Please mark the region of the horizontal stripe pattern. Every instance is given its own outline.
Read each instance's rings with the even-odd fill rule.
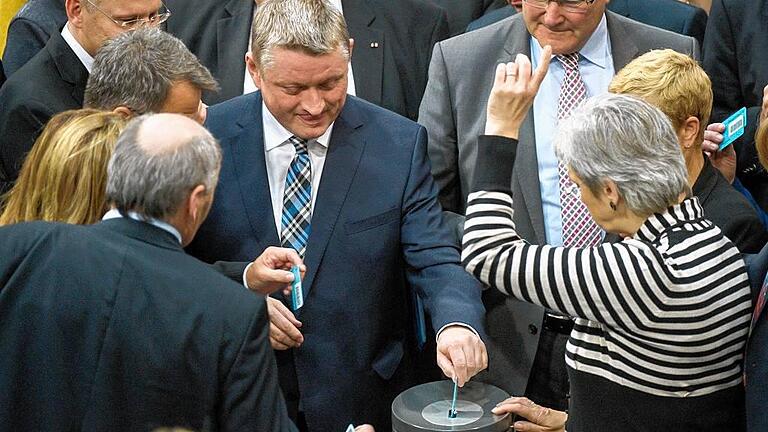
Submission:
[[[513,220],[512,198],[507,193],[480,191],[469,195],[462,256],[463,265],[481,281],[519,299],[577,317],[567,346],[566,364],[577,371],[600,376],[622,386],[658,396],[679,397],[701,396],[740,384],[743,352],[749,328],[751,302],[747,274],[739,252],[714,224],[705,219],[697,198],[690,198],[660,214],[652,215],[633,237],[617,243],[582,249],[531,245],[517,235]]]

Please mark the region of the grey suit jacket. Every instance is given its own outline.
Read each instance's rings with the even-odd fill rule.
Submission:
[[[443,41],[435,46],[430,66],[428,83],[420,109],[419,122],[426,127],[429,135],[429,152],[433,175],[440,190],[440,200],[445,210],[463,213],[476,159],[477,137],[484,131],[486,106],[497,63],[512,61],[519,52],[530,56],[530,37],[520,13],[490,26]],[[496,291],[484,294],[487,312],[489,366],[488,381],[513,394],[524,393],[536,351],[544,310],[539,307],[501,296]],[[513,174],[514,218],[518,233],[532,243],[545,244],[546,240],[535,146],[533,115],[530,111],[521,129],[517,160]],[[680,35],[636,22],[606,10],[607,23],[615,70],[619,70],[635,57],[655,48],[669,48],[698,57],[698,45],[694,38]]]

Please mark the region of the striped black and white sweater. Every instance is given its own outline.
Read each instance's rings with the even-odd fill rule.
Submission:
[[[463,243],[462,259],[465,267],[481,281],[519,299],[577,317],[567,347],[566,360],[572,377],[572,388],[586,373],[608,381],[607,391],[619,397],[624,389],[659,397],[688,398],[707,395],[740,385],[742,356],[749,328],[751,304],[747,274],[739,252],[714,224],[705,219],[697,198],[690,198],[648,219],[634,236],[617,243],[582,249],[530,244],[517,235],[514,223],[510,179],[513,164],[497,161],[513,161],[517,142],[498,137],[481,137],[475,186],[469,196]],[[572,389],[572,397],[584,393],[584,389]]]

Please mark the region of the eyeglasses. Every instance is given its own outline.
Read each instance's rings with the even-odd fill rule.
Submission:
[[[585,13],[591,4],[593,4],[595,0],[524,0],[525,3],[534,8],[546,8],[550,2],[554,1],[567,12],[580,13]]]
[[[91,0],[85,0],[91,5],[117,25],[123,29],[130,30],[147,25],[158,25],[166,21],[171,16],[171,12],[161,0],[161,8],[156,13],[144,18],[139,18],[124,20],[126,19],[115,19],[100,8]]]

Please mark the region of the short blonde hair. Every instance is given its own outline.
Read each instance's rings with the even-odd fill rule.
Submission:
[[[687,118],[692,116],[699,119],[701,126],[696,144],[700,145],[711,113],[713,98],[711,81],[705,72],[693,58],[670,49],[653,50],[633,60],[617,73],[609,86],[609,92],[616,94],[628,94],[637,96],[656,106],[669,117],[677,133]]]
[[[23,163],[18,180],[5,197],[5,203],[0,219],[0,225],[37,220],[54,221],[78,224],[90,224],[99,221],[106,209],[105,189],[107,164],[112,154],[118,137],[127,122],[118,114],[90,109],[82,109],[63,112],[53,117],[46,126]]]

